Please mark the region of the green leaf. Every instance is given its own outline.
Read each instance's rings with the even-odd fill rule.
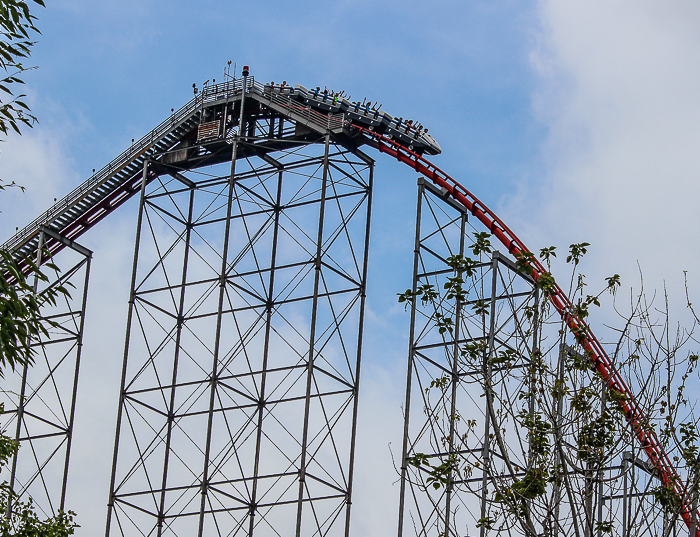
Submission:
[[[475,256],[478,256],[482,253],[490,253],[492,249],[490,241],[490,234],[487,232],[474,232],[475,242],[469,248],[471,249]]]

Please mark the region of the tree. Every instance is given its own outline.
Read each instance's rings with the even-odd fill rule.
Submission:
[[[2,259],[3,276],[0,280],[0,378],[7,366],[13,371],[17,368],[31,363],[34,351],[31,346],[32,339],[46,330],[40,319],[40,306],[45,302],[55,300],[55,293],[37,295],[34,291],[34,287],[28,283],[25,273],[33,274],[45,282],[46,278],[34,263],[29,260],[25,266],[21,266],[9,252],[0,252]]]
[[[21,62],[30,56],[31,48],[35,43],[29,37],[40,32],[35,25],[36,17],[31,14],[29,9],[30,5],[24,0],[0,0],[0,66],[6,75],[0,81],[0,133],[7,135],[10,130],[21,135],[20,126],[32,127],[36,120],[27,104],[22,100],[26,95],[13,93],[13,87],[24,84],[19,76],[26,71],[34,68],[27,67]],[[39,304],[31,288],[26,281],[25,272],[9,252],[0,252],[2,256],[3,277],[0,283],[0,358],[3,368],[10,366],[14,371],[15,365],[23,365],[31,354],[30,343],[32,336],[36,335],[41,326],[38,320]],[[9,186],[17,186],[14,181],[7,185],[0,183],[0,191]],[[30,260],[28,267],[30,272],[34,272],[37,268]],[[35,5],[44,6],[43,0],[31,0]]]
[[[19,134],[22,126],[32,127],[36,121],[36,117],[32,115],[29,106],[22,100],[26,95],[16,93],[13,88],[24,83],[20,77],[24,72],[34,68],[23,65],[22,61],[30,57],[31,47],[36,43],[30,39],[32,35],[41,33],[35,25],[36,17],[30,13],[30,4],[23,0],[1,0],[0,5],[0,66],[6,74],[0,81],[0,96],[4,95],[4,99],[0,97],[0,132],[5,135],[11,130]],[[44,7],[44,0],[30,0],[35,4]]]
[[[28,274],[37,280],[47,281],[46,277],[32,260],[18,260],[9,252],[0,252],[0,380],[8,368],[13,371],[19,367],[31,366],[33,359],[32,340],[42,333],[46,334],[47,321],[41,319],[40,312],[41,305],[54,303],[58,294],[68,292],[64,287],[50,288],[45,292],[37,293],[35,285],[31,285],[27,280]],[[35,25],[36,17],[30,13],[30,4],[23,0],[0,0],[0,65],[5,75],[0,81],[0,133],[6,135],[11,131],[21,135],[21,127],[32,127],[36,119],[23,99],[25,95],[12,90],[25,82],[19,76],[30,68],[21,63],[29,57],[33,43],[31,36],[40,32]],[[60,537],[73,534],[76,526],[73,520],[74,512],[59,512],[54,516],[42,521],[37,515],[31,499],[18,498],[6,481],[0,484],[0,510],[4,515],[0,520],[0,536],[27,536]],[[20,446],[17,442],[4,434],[0,434],[0,470],[16,454]],[[17,186],[14,181],[8,184],[0,184],[0,191],[9,186]],[[31,0],[35,5],[44,6],[43,0]],[[49,268],[58,269],[49,263]]]
[[[571,244],[566,260],[571,268],[568,291],[573,314],[586,330],[591,308],[599,307],[607,295],[619,321],[608,354],[630,390],[608,389],[591,361],[580,334],[561,319],[549,300],[556,282],[549,271],[534,281],[531,294],[520,289],[497,306],[490,293],[494,264],[487,260],[492,249],[486,233],[475,233],[470,256],[454,255],[445,260],[453,273],[435,271],[419,285],[400,294],[398,299],[425,320],[424,349],[444,348],[453,367],[421,385],[424,426],[412,441],[414,448],[407,456],[411,491],[425,495],[425,510],[412,515],[415,520],[432,520],[438,535],[459,535],[457,509],[479,513],[472,518],[481,534],[501,533],[531,536],[675,535],[685,513],[695,527],[700,477],[699,438],[694,396],[688,387],[698,378],[698,354],[687,349],[696,342],[697,316],[686,327],[672,325],[667,296],[648,298],[643,291],[620,300],[618,274],[607,279],[600,292],[588,295],[585,277],[579,273],[579,264],[589,244]],[[654,433],[665,460],[649,463],[626,414],[631,393],[646,419],[637,427]],[[482,420],[474,419],[473,409],[455,404],[462,389],[473,394],[474,407],[484,400]],[[531,253],[518,257],[516,267],[525,276],[531,275]],[[675,469],[675,477],[665,482],[656,467],[667,463]],[[557,249],[542,249],[540,257],[549,270]],[[513,327],[494,336],[489,326],[509,324]],[[432,364],[443,364],[431,354]]]

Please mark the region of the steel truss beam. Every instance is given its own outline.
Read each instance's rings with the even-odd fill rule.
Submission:
[[[352,152],[334,143],[329,134],[306,143],[261,152],[256,149],[270,133],[283,132],[284,126],[277,118],[245,118],[242,137],[235,131],[228,136],[229,163],[189,170],[183,167],[142,184],[107,529],[107,535],[305,535],[348,535],[373,172],[373,161],[359,151]],[[153,164],[147,164],[141,172],[146,179]]]
[[[496,490],[524,477],[530,465],[527,458],[528,433],[517,425],[520,412],[532,415],[538,407],[531,370],[531,357],[539,353],[537,322],[539,293],[531,277],[520,272],[514,263],[498,251],[478,259],[471,278],[455,269],[454,256],[475,257],[469,246],[475,241],[466,210],[446,196],[444,191],[420,178],[419,183],[412,292],[410,336],[401,473],[398,535],[461,537],[478,534],[482,537],[497,532],[487,529],[501,507],[495,499]],[[612,523],[613,535],[673,535],[684,525],[680,517],[668,521],[651,493],[656,485],[652,468],[638,458],[642,451],[626,436],[621,444],[631,451],[620,452],[619,462],[609,467],[575,470],[560,461],[560,474],[572,475],[573,497],[588,507],[572,506],[563,485],[551,484],[552,511],[534,520],[531,535],[603,537],[602,523]],[[450,278],[464,278],[465,295],[448,300],[445,283]],[[522,528],[509,527],[509,535],[524,535]],[[571,521],[576,515],[584,521],[576,531]],[[426,290],[436,292],[436,296],[427,300]],[[573,352],[565,346],[561,352]]]
[[[0,396],[5,411],[2,415],[2,430],[20,443],[20,449],[6,469],[7,475],[3,476],[17,495],[25,499],[31,497],[40,514],[49,517],[64,509],[65,503],[79,369],[81,357],[85,313],[92,251],[42,226],[38,244],[40,253],[47,239],[62,243],[67,251],[61,256],[60,272],[45,265],[47,258],[34,251],[34,256],[40,264],[43,260],[42,272],[49,278],[45,283],[34,277],[35,292],[41,293],[50,288],[65,287],[70,295],[59,293],[55,305],[45,304],[41,311],[41,318],[48,335],[40,334],[32,345],[35,352],[33,365],[23,367],[17,374],[7,375],[3,381]]]
[[[466,294],[463,299],[452,303],[446,299],[442,284],[447,277],[462,277],[447,263],[451,256],[475,257],[467,248],[473,240],[467,214],[459,205],[450,202],[439,189],[420,179],[419,184],[414,266],[413,293],[428,284],[440,295],[433,301],[416,300],[411,310],[410,347],[401,474],[399,535],[447,534],[461,537],[467,520],[471,523],[483,517],[487,501],[478,501],[488,486],[489,470],[493,456],[490,414],[478,387],[480,377],[485,374],[503,394],[511,392],[517,396],[522,386],[522,380],[505,381],[506,366],[491,367],[491,359],[505,352],[512,354],[512,367],[527,369],[534,342],[530,322],[524,314],[527,307],[537,303],[537,293],[530,278],[519,273],[511,261],[495,252],[491,259],[479,261],[474,279],[464,278]],[[415,465],[416,457],[425,457],[431,467],[447,464],[453,466],[439,488],[434,488],[425,469]],[[441,331],[435,324],[446,317],[453,321],[453,327]],[[461,350],[468,345],[474,346],[477,359],[463,356]],[[483,463],[474,465],[475,459],[480,459]]]

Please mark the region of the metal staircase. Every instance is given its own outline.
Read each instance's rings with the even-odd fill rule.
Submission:
[[[197,127],[201,99],[195,98],[123,152],[101,169],[5,242],[1,248],[15,253],[17,257],[22,258],[33,255],[38,246],[40,229],[46,227],[68,239],[74,239],[128,199],[140,188],[141,174],[145,160],[151,156],[168,150],[185,135]],[[49,238],[45,245],[53,252],[57,244]]]

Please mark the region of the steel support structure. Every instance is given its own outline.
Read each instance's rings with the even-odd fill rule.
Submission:
[[[55,304],[45,303],[41,310],[41,321],[47,333],[40,333],[31,345],[34,351],[33,364],[11,374],[6,373],[0,392],[0,399],[4,407],[1,426],[3,433],[19,441],[19,449],[6,468],[3,477],[18,497],[31,497],[39,513],[46,517],[53,516],[60,510],[64,510],[66,494],[79,370],[81,357],[86,305],[92,252],[79,244],[59,235],[47,228],[40,228],[39,251],[34,253],[36,260],[47,280],[43,281],[30,275],[29,282],[34,281],[35,292],[41,294],[50,289],[65,288],[69,293],[58,293]],[[60,270],[51,267],[52,258],[47,258],[46,251],[42,246],[47,239],[62,244],[65,251],[60,258]]]
[[[530,437],[517,416],[540,405],[533,391],[534,355],[539,356],[537,283],[552,276],[534,255],[524,275],[512,260],[531,254],[523,242],[479,199],[422,155],[440,153],[437,143],[416,147],[417,134],[376,110],[343,107],[332,94],[260,84],[248,76],[205,87],[196,97],[3,244],[20,261],[43,250],[49,258],[62,249],[78,258],[47,285],[75,284],[72,299],[44,311],[51,336],[37,341],[38,364],[3,382],[4,432],[15,432],[23,447],[6,474],[17,492],[31,494],[45,515],[53,514],[64,502],[91,253],[73,242],[127,200],[141,192],[109,502],[107,535],[348,535],[373,172],[373,161],[357,148],[366,144],[399,160],[426,178],[420,180],[401,478],[399,533],[454,535],[472,532],[488,535],[497,490],[522,478],[533,466],[525,456]],[[601,536],[608,526],[619,535],[675,535],[681,520],[696,534],[698,499],[687,494],[686,480],[647,421],[644,400],[640,402],[564,290],[554,283],[546,301],[559,316],[547,374],[564,378],[566,338],[577,332],[578,347],[599,374],[601,393],[623,394],[622,414],[629,427],[620,439],[615,460],[606,467],[557,460],[560,475],[575,476],[573,493],[552,480],[552,507],[528,526],[526,534]],[[468,276],[458,260],[470,254],[471,231],[488,232],[506,253],[478,254]],[[658,483],[670,489],[678,505],[675,519],[649,499]],[[525,519],[538,508],[534,501],[525,505]],[[453,282],[464,279],[464,288],[457,294]],[[483,227],[472,228],[467,215]],[[583,497],[583,508],[571,499]]]
[[[666,511],[660,507],[653,493],[658,483],[655,477],[653,467],[643,459],[643,454],[639,448],[631,446],[632,450],[623,452],[619,466],[607,469],[599,485],[601,490],[600,512],[597,517],[599,521],[606,517],[614,520],[616,534],[622,537],[630,537],[638,535],[661,535],[665,537],[675,537],[687,534],[687,530],[679,516],[672,522]],[[603,483],[607,485],[603,490]]]
[[[641,450],[628,435],[621,436],[620,453],[612,466],[590,467],[571,459],[558,459],[556,473],[568,476],[566,488],[558,478],[550,480],[545,495],[524,503],[522,508],[533,513],[529,528],[503,525],[501,495],[518,480],[525,479],[532,462],[528,457],[530,437],[524,417],[548,411],[541,394],[536,393],[534,357],[543,356],[539,347],[559,338],[560,322],[548,325],[540,316],[540,292],[531,277],[500,251],[476,255],[471,247],[480,228],[472,228],[464,207],[445,195],[445,191],[419,178],[413,278],[409,301],[411,318],[401,467],[398,535],[460,537],[477,534],[483,537],[505,531],[512,535],[604,537],[607,528],[620,535],[675,535],[684,524],[679,515],[670,520],[652,495],[658,485],[651,465],[640,459]],[[559,374],[562,386],[577,387],[565,366],[567,355],[575,351],[563,343],[558,358],[546,370]],[[448,284],[456,278],[463,282],[461,294]],[[566,452],[577,442],[572,438],[561,438]],[[566,411],[554,401],[555,412],[563,417]],[[472,259],[469,270],[459,260]]]
[[[244,128],[227,133],[230,160],[207,167],[172,170],[147,182],[149,162],[144,168],[135,252],[107,528],[106,535],[249,535],[348,535],[349,525],[374,162],[363,153],[336,145],[330,132],[311,141],[256,153],[255,147],[295,124],[271,117],[256,122],[240,117]]]
[[[428,288],[438,295],[427,300],[425,291],[414,299],[411,310],[410,340],[400,486],[399,535],[446,535],[463,537],[469,529],[475,530],[476,521],[488,516],[490,473],[494,458],[492,414],[503,410],[493,408],[491,399],[483,397],[483,385],[491,385],[502,397],[514,395],[514,406],[530,405],[530,401],[517,401],[517,395],[527,381],[527,374],[510,379],[506,372],[516,369],[527,371],[535,340],[526,311],[537,302],[537,292],[530,277],[520,273],[511,261],[496,251],[489,259],[478,259],[473,278],[468,278],[449,264],[456,256],[475,258],[469,248],[474,239],[466,211],[437,188],[421,178],[419,183],[412,293]],[[447,299],[444,284],[446,278],[463,278],[465,295],[452,300]],[[472,357],[462,353],[467,346],[473,349]],[[492,359],[508,355],[508,362]],[[429,473],[431,467],[442,471]]]

